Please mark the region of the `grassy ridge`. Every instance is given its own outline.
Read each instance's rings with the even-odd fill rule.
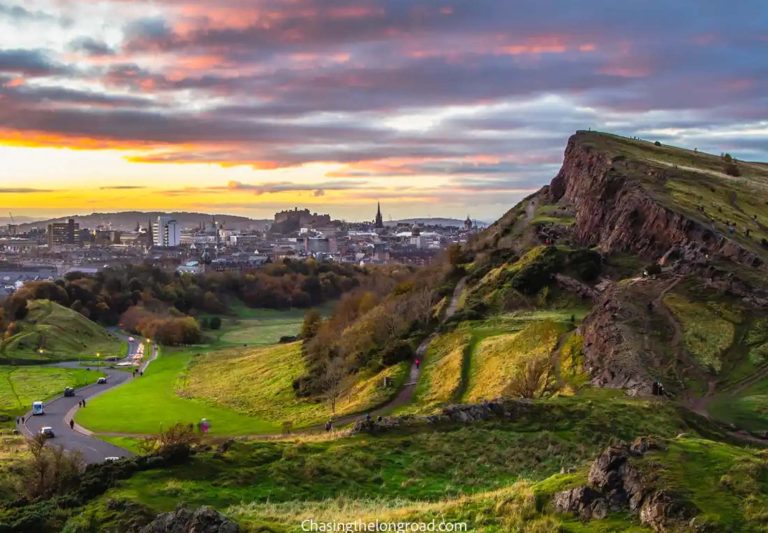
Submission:
[[[11,362],[46,362],[60,360],[85,359],[96,359],[98,353],[102,357],[126,355],[126,345],[97,324],[78,313],[49,300],[34,300],[29,303],[29,313],[23,320],[17,321],[18,332],[0,342],[0,360]]]

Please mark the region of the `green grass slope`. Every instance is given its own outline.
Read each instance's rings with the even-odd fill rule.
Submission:
[[[30,409],[33,401],[44,401],[62,394],[65,387],[79,387],[93,383],[104,374],[98,372],[84,369],[70,369],[34,366],[14,366],[0,365],[0,421],[4,418],[11,419],[24,413]]]
[[[29,313],[23,320],[17,321],[18,332],[0,342],[0,361],[9,362],[47,362],[61,360],[84,359],[94,359],[115,356],[123,357],[126,353],[126,345],[102,327],[76,312],[48,300],[34,300],[29,303]]]

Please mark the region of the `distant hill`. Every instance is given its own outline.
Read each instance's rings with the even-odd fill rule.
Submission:
[[[0,342],[0,361],[6,362],[31,361],[47,362],[60,360],[85,359],[94,359],[99,353],[102,358],[125,355],[124,343],[100,326],[79,313],[47,300],[34,300],[29,303],[29,312],[25,318],[16,322],[17,331]]]
[[[465,221],[461,219],[435,217],[433,218],[409,218],[386,221],[384,225],[393,226],[400,224],[417,224],[425,226],[434,225],[434,226],[457,227],[463,226]],[[472,219],[475,224],[480,227],[485,227],[489,225],[484,222]]]
[[[214,218],[225,225],[225,227],[233,229],[264,229],[273,221],[264,219],[253,219],[240,216],[221,214],[214,215],[210,214],[193,212],[153,212],[127,211],[112,213],[94,213],[87,215],[76,215],[20,224],[20,228],[23,232],[33,228],[45,228],[48,224],[56,222],[63,222],[70,218],[74,218],[81,227],[92,228],[99,226],[110,227],[115,230],[128,231],[135,229],[137,223],[145,226],[150,219],[155,223],[159,215],[168,215],[173,217],[184,227],[192,227],[209,222]]]

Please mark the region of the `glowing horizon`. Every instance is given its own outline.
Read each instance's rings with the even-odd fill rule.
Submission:
[[[768,38],[768,25],[759,2],[709,4],[705,11],[695,1],[662,7],[597,1],[578,8],[565,1],[546,6],[539,2],[382,1],[300,0],[127,2],[123,0],[98,2],[43,0],[0,2],[0,212],[39,217],[122,210],[217,211],[265,219],[279,209],[301,206],[351,220],[372,218],[372,206],[381,199],[390,217],[444,216],[493,220],[520,199],[549,181],[557,171],[567,137],[578,129],[590,128],[649,138],[715,153],[728,151],[743,159],[768,160],[767,80],[762,58]],[[684,27],[674,24],[683,15],[688,21]]]

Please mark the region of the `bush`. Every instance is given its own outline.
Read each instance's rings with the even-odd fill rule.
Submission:
[[[526,295],[533,295],[540,291],[541,288],[550,283],[553,278],[554,274],[558,272],[562,266],[562,256],[555,246],[550,246],[545,248],[542,252],[521,267],[519,271],[512,277],[511,284],[513,288]]]
[[[727,164],[725,168],[725,173],[728,175],[732,176],[737,177],[741,175],[740,170],[737,164],[732,162],[728,164]]]
[[[658,141],[656,141],[655,140],[654,145],[660,147],[661,145],[662,144]]]
[[[222,321],[220,317],[216,316],[210,318],[209,322],[209,326],[211,330],[218,330],[220,329],[222,325]]]
[[[590,282],[596,279],[600,274],[602,267],[602,256],[597,252],[593,250],[579,250],[572,253],[569,258],[570,265],[581,280],[586,282]]]

